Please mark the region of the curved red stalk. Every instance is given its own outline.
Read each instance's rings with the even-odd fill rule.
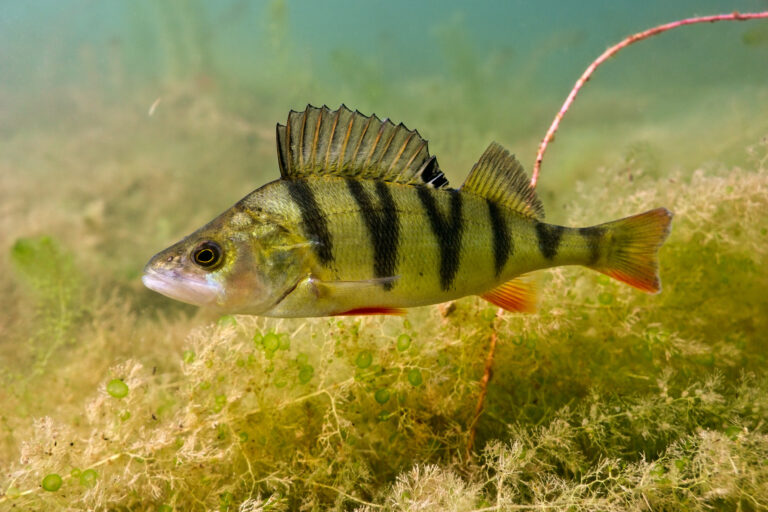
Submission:
[[[579,91],[594,72],[597,67],[614,55],[620,50],[636,42],[681,26],[701,23],[731,20],[740,21],[763,18],[768,18],[768,11],[755,13],[742,13],[736,12],[725,14],[690,18],[676,21],[662,25],[637,33],[626,38],[617,44],[609,48],[594,61],[590,65],[576,82],[573,88],[551,124],[539,147],[531,178],[531,188],[536,187],[545,150],[554,137],[556,131],[563,117],[571,105]]]

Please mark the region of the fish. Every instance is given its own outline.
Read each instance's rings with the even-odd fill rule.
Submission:
[[[583,265],[650,294],[661,291],[657,253],[670,232],[672,213],[663,207],[625,218],[589,227],[567,227],[543,222],[544,210],[519,161],[498,143],[490,143],[459,188],[452,188],[419,132],[375,115],[366,116],[343,105],[336,110],[308,105],[304,111],[290,111],[286,124],[276,124],[277,158],[281,177],[258,188],[204,226],[151,258],[144,270],[143,282],[148,288],[176,300],[225,312],[275,317],[314,317],[348,315],[403,314],[407,308],[446,302],[474,294],[511,313],[536,311],[536,284],[530,277],[532,271],[563,265]]]

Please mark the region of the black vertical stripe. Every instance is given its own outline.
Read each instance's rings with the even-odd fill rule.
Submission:
[[[598,262],[600,254],[600,242],[604,232],[604,228],[598,227],[588,227],[584,228],[580,228],[579,231],[580,235],[584,238],[590,251],[590,257],[586,265],[592,265]]]
[[[303,229],[308,239],[312,242],[313,248],[321,263],[327,265],[334,260],[333,253],[332,239],[325,215],[320,208],[308,183],[302,180],[290,180],[286,182],[291,199],[298,205],[301,215]]]
[[[542,255],[548,259],[552,259],[557,255],[558,249],[564,229],[562,226],[553,225],[537,222],[535,226],[538,242],[539,249]]]
[[[368,230],[373,247],[374,257],[373,265],[375,278],[394,277],[396,269],[400,230],[399,219],[395,203],[387,184],[381,181],[375,182],[375,190],[378,200],[378,206],[374,206],[371,198],[361,183],[355,179],[351,178],[346,181],[350,193],[357,203]],[[383,282],[383,288],[390,291],[394,285],[394,281]]]
[[[433,232],[439,244],[440,256],[440,271],[441,289],[446,290],[450,289],[459,267],[461,251],[461,244],[463,228],[462,207],[462,199],[459,191],[453,189],[445,191],[450,194],[450,210],[445,217],[438,209],[435,199],[430,188],[421,185],[417,190],[418,196],[425,210]]]
[[[495,276],[499,277],[509,257],[514,249],[511,237],[501,211],[498,205],[489,199],[486,200],[488,206],[490,222],[493,234],[493,243],[495,266]]]

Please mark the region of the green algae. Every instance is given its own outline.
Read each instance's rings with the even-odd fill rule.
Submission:
[[[408,350],[411,344],[411,337],[407,334],[401,334],[397,339],[397,349],[402,352],[403,351]]]
[[[73,330],[83,315],[82,276],[78,274],[73,262],[73,255],[61,247],[55,239],[49,236],[42,236],[35,238],[19,238],[10,249],[10,259],[17,277],[34,296],[36,320],[35,327],[31,332],[31,340],[26,348],[34,360],[33,371],[37,373],[43,372],[50,361],[65,344],[72,341]]]
[[[42,481],[41,486],[43,490],[50,492],[54,492],[58,491],[61,487],[63,482],[61,476],[55,473],[52,473],[45,476]]]
[[[98,473],[93,469],[89,469],[82,472],[79,476],[79,484],[87,488],[91,488],[95,486],[97,482],[98,477]]]
[[[122,380],[118,379],[113,379],[107,383],[106,388],[107,393],[113,397],[118,398],[124,398],[128,395],[129,391],[128,387]]]

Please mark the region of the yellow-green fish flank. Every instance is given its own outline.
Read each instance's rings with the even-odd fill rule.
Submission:
[[[413,130],[342,108],[334,111],[309,107],[303,112],[291,112],[286,126],[278,125],[278,156],[282,178],[256,190],[209,224],[153,258],[147,266],[144,281],[147,286],[169,296],[195,304],[215,306],[226,311],[286,317],[350,314],[394,313],[403,308],[436,303],[475,294],[511,311],[531,311],[536,301],[530,283],[517,277],[538,269],[562,265],[585,265],[651,293],[660,290],[655,254],[668,233],[671,214],[663,208],[594,227],[571,228],[543,223],[543,209],[517,160],[497,144],[490,144],[460,189],[450,188],[434,157],[429,155],[426,142]]]

